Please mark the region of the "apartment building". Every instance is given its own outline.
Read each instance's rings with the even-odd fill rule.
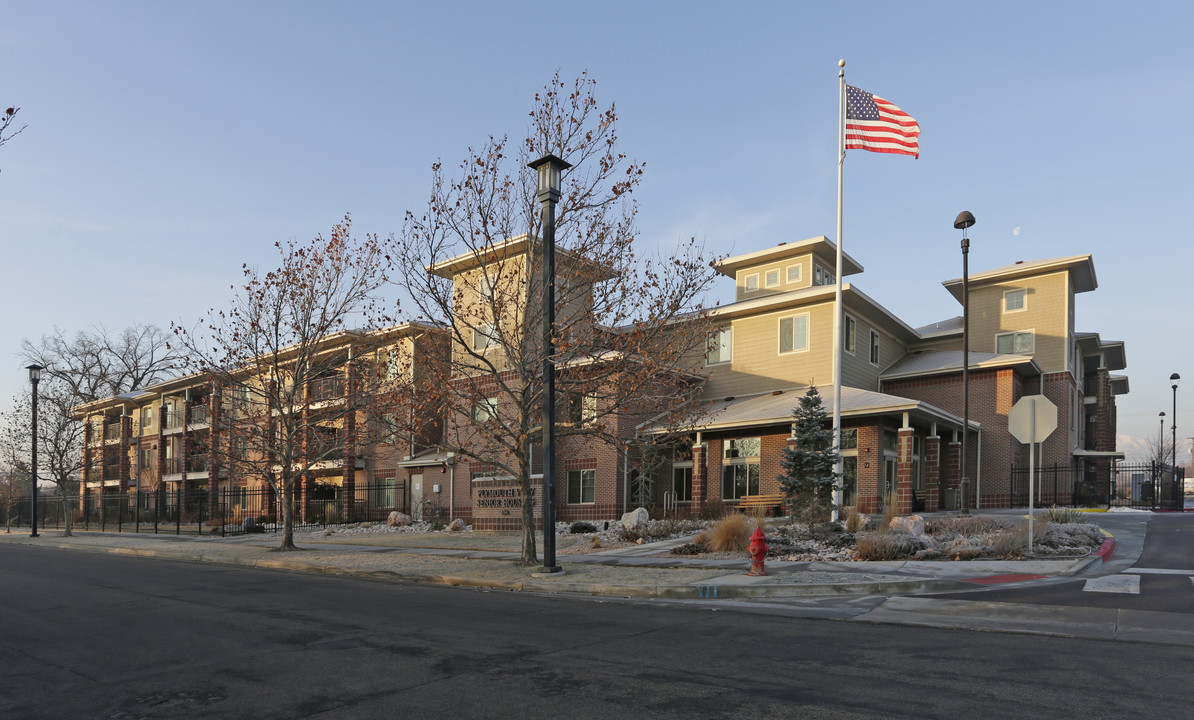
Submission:
[[[682,433],[653,419],[667,407],[605,407],[599,394],[560,397],[560,420],[575,430],[601,413],[604,433],[565,432],[556,449],[557,519],[608,520],[638,504],[662,505],[677,512],[695,512],[711,501],[733,506],[743,497],[779,491],[780,453],[791,444],[791,412],[810,385],[817,385],[832,415],[834,315],[842,313],[842,439],[844,503],[875,513],[894,501],[898,512],[959,508],[962,499],[961,479],[970,479],[966,494],[970,507],[1011,507],[1027,503],[1026,491],[1011,469],[1027,464],[1027,448],[1008,433],[1007,412],[1021,396],[1041,393],[1058,405],[1058,430],[1041,446],[1039,463],[1073,469],[1070,483],[1037,502],[1068,502],[1086,483],[1097,484],[1115,458],[1116,398],[1128,392],[1124,343],[1103,340],[1099,332],[1078,330],[1075,296],[1098,288],[1091,255],[1022,262],[970,275],[970,423],[963,426],[961,279],[942,283],[959,306],[943,309],[944,320],[914,328],[862,291],[854,282],[864,267],[848,254],[843,257],[842,307],[835,306],[835,243],[815,237],[724,259],[715,270],[736,284],[735,302],[710,310],[712,328],[683,378],[693,412]],[[477,401],[471,412],[427,409],[399,424],[363,412],[353,418],[353,452],[312,470],[299,501],[330,485],[345,491],[383,479],[404,487],[403,507],[416,511],[430,507],[488,530],[520,528],[521,495],[513,479],[468,449],[470,425],[495,421],[505,410],[483,389],[513,369],[485,351],[496,334],[535,331],[525,317],[486,317],[485,308],[504,287],[530,287],[530,241],[524,237],[433,265],[429,270],[453,282],[457,307],[450,327],[405,325],[387,331],[409,359],[412,384],[420,376],[477,387]],[[118,493],[159,483],[212,488],[261,484],[220,463],[218,417],[230,400],[210,383],[195,375],[80,407],[77,414],[87,425],[83,493]],[[560,315],[582,323],[592,285],[609,279],[579,259],[564,256],[563,267],[579,268],[562,297]],[[317,381],[311,396],[329,401],[350,394],[354,384],[348,372]],[[542,477],[542,452],[532,439],[528,449],[535,483]],[[962,433],[968,433],[968,466],[962,469]],[[388,427],[418,428],[418,432],[382,432]],[[529,295],[517,307],[534,305]]]

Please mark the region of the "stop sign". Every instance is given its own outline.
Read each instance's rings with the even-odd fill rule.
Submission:
[[[1008,429],[1020,443],[1041,443],[1057,428],[1057,407],[1044,395],[1023,396],[1008,412]]]

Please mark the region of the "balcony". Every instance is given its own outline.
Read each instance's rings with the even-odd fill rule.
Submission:
[[[122,428],[120,421],[115,422],[117,423],[104,425],[103,436],[105,441],[121,440],[122,434],[121,432]]]
[[[186,467],[188,475],[195,474],[201,474],[205,475],[209,473],[210,462],[207,455],[188,458],[186,463]]]
[[[320,402],[339,399],[343,398],[345,394],[345,382],[343,377],[337,376],[316,379],[310,385],[311,402]]]
[[[106,463],[103,467],[103,472],[102,479],[105,481],[121,480],[121,467],[120,463]]]
[[[197,405],[191,407],[190,414],[190,425],[211,425],[211,411],[209,407],[205,405]]]
[[[162,414],[161,423],[163,432],[175,431],[182,430],[184,418],[182,410],[179,410],[167,408]]]

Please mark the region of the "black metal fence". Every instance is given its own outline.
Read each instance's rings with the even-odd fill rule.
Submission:
[[[1053,465],[1036,468],[1036,505],[1128,507],[1158,510],[1180,510],[1184,508],[1184,469],[1157,462],[1115,463],[1109,460],[1100,460],[1076,467]],[[1012,501],[1015,506],[1028,505],[1028,467],[1012,467],[1010,471]]]
[[[268,488],[223,487],[213,492],[204,488],[181,491],[172,488],[150,491],[135,490],[122,493],[97,494],[63,499],[60,494],[43,494],[38,496],[38,528],[64,529],[66,513],[70,511],[73,529],[144,533],[239,535],[251,532],[277,532],[281,530],[280,497]],[[405,483],[391,482],[356,486],[350,491],[338,486],[318,485],[305,494],[296,491],[294,515],[295,528],[387,520],[391,512],[409,513]],[[30,498],[24,497],[11,508],[0,507],[0,524],[11,524],[12,528],[30,527]]]

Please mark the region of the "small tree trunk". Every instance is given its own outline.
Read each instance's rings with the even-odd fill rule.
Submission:
[[[534,500],[531,490],[531,482],[528,473],[524,473],[520,481],[524,500],[522,510],[523,533],[521,564],[526,565],[538,565],[535,531],[534,506]]]
[[[63,503],[64,511],[63,513],[64,517],[64,537],[69,537],[73,536],[72,529],[72,518],[69,506],[64,497]]]
[[[293,477],[284,476],[282,480],[282,504],[281,511],[283,522],[283,535],[279,551],[289,551],[298,549],[294,543],[293,498]]]

